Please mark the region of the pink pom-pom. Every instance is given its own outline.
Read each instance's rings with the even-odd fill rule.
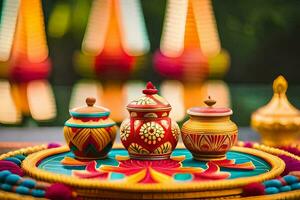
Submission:
[[[244,147],[251,148],[253,147],[253,142],[247,141],[245,142],[244,143]]]
[[[0,171],[7,170],[14,174],[16,174],[22,177],[23,175],[24,177],[24,172],[18,165],[13,162],[4,160],[0,160]]]
[[[281,175],[286,175],[290,173],[291,172],[296,171],[300,171],[300,161],[297,160],[291,157],[284,155],[279,155],[279,159],[280,158],[284,161],[286,165],[284,171]]]
[[[61,145],[57,143],[49,143],[47,147],[49,149],[60,147]]]
[[[251,183],[249,184],[245,186],[244,185],[242,196],[246,197],[249,196],[253,196],[264,195],[265,193],[265,186],[261,183]]]
[[[73,192],[71,188],[63,184],[59,183],[55,183],[46,189],[46,192],[45,197],[52,200],[72,200],[74,199],[72,194]]]

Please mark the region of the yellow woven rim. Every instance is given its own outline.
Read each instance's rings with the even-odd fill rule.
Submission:
[[[0,199],[3,200],[21,200],[19,199],[26,200],[47,200],[44,198],[36,198],[28,195],[24,195],[8,192],[0,190]]]
[[[216,190],[228,189],[240,187],[252,182],[261,182],[265,180],[274,178],[282,173],[285,167],[285,163],[279,158],[268,153],[253,149],[241,147],[233,147],[231,150],[250,154],[261,158],[267,161],[271,165],[271,169],[269,172],[253,177],[246,177],[227,180],[222,180],[207,182],[194,182],[182,184],[173,182],[175,183],[164,184],[160,183],[154,184],[129,184],[125,182],[111,182],[95,180],[83,179],[65,175],[48,172],[38,168],[37,163],[41,160],[49,156],[69,151],[68,147],[64,146],[62,147],[45,150],[29,155],[22,163],[22,167],[28,175],[37,179],[49,182],[58,182],[66,184],[79,189],[87,189],[94,190],[92,189],[111,190],[133,192],[186,192],[193,191]]]

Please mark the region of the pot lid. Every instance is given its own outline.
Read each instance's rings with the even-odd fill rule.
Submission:
[[[171,106],[166,99],[158,95],[158,91],[155,87],[151,82],[148,82],[146,86],[146,89],[142,90],[144,95],[132,101],[127,105],[127,109],[131,111],[139,111],[158,110],[171,110]]]
[[[284,123],[286,123],[294,121],[299,119],[300,115],[300,111],[296,108],[289,102],[287,98],[286,93],[288,86],[288,84],[286,80],[283,76],[279,76],[274,80],[273,85],[273,96],[269,103],[255,111],[252,116],[252,120],[264,121],[269,122],[276,122],[284,120]]]
[[[110,114],[110,110],[106,108],[99,106],[95,106],[96,99],[92,97],[88,97],[87,99],[86,97],[86,104],[88,105],[81,107],[79,107],[72,109],[69,111],[71,116],[74,117],[80,118],[85,117],[102,117],[107,116]]]
[[[214,107],[214,104],[217,102],[209,97],[211,96],[209,96],[207,100],[204,101],[204,103],[208,106],[206,107],[193,107],[187,110],[187,113],[192,116],[212,117],[215,117],[228,116],[233,114],[232,110],[230,108]]]

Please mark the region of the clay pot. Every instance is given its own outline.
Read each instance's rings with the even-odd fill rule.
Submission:
[[[232,115],[232,110],[228,108],[216,108],[212,106],[216,103],[216,101],[209,99],[205,101],[206,107],[195,107],[188,109],[187,113],[189,114],[190,118],[187,122],[184,123],[181,131],[182,137],[183,142],[186,147],[193,155],[194,159],[207,161],[208,160],[213,160],[224,159],[226,154],[232,146],[236,143],[238,136],[238,129],[235,123],[230,120],[230,115]]]
[[[86,100],[87,106],[72,109],[70,112],[71,118],[65,122],[64,131],[64,135],[66,142],[71,150],[74,154],[77,159],[102,159],[106,157],[108,153],[111,149],[115,140],[117,129],[116,123],[109,118],[110,111],[106,108],[94,105],[96,101],[94,98],[87,98]]]
[[[158,90],[149,82],[146,89],[143,90],[144,95],[128,104],[127,108],[130,114],[130,118],[123,121],[120,128],[120,133],[121,141],[132,159],[155,160],[168,159],[175,148],[177,144],[180,130],[176,122],[169,117],[169,113],[171,110],[170,104],[162,97],[157,94]]]

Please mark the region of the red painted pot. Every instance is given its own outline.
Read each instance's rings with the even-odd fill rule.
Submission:
[[[149,82],[146,89],[143,91],[144,95],[128,104],[127,108],[130,114],[130,118],[123,121],[120,128],[121,141],[132,159],[155,160],[168,159],[175,148],[177,144],[180,130],[176,122],[169,118],[169,113],[171,110],[170,104],[162,97],[157,94],[158,90]]]

